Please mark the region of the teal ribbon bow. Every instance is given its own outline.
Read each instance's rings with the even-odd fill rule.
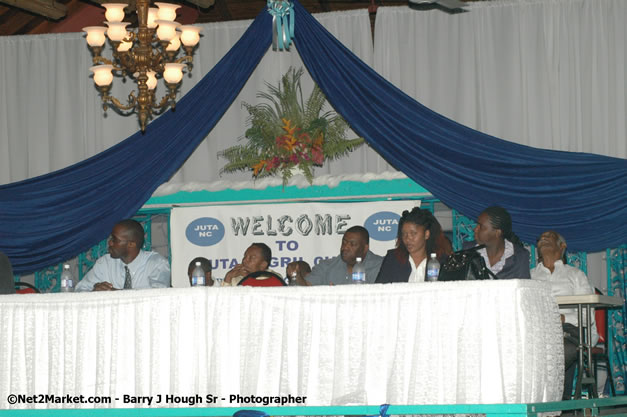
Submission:
[[[272,40],[273,50],[288,50],[294,36],[294,19],[295,21],[293,4],[288,0],[268,0],[267,3],[268,11],[273,17],[272,25],[273,29],[273,36]]]

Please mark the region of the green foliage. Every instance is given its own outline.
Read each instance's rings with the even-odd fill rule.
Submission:
[[[354,149],[364,143],[363,138],[345,139],[348,124],[334,111],[323,112],[327,101],[319,86],[315,86],[310,96],[304,102],[301,85],[302,68],[297,70],[290,68],[282,78],[279,87],[266,83],[268,92],[258,92],[257,97],[267,101],[256,105],[242,103],[250,115],[248,120],[249,126],[245,133],[246,144],[233,146],[218,153],[218,157],[227,159],[228,163],[221,169],[220,173],[226,173],[251,170],[254,178],[277,175],[282,175],[284,186],[293,174],[292,168],[297,167],[311,184],[313,180],[313,166],[322,166],[325,160],[335,160],[345,156]]]

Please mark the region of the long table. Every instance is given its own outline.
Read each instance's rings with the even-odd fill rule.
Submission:
[[[545,283],[528,280],[447,282],[416,284],[382,284],[328,287],[236,288],[187,288],[121,291],[101,293],[11,295],[0,297],[0,408],[180,407],[182,398],[203,398],[195,406],[246,406],[257,398],[300,396],[306,406],[369,404],[473,404],[542,402],[560,400],[563,381],[563,347],[558,308]],[[8,395],[106,396],[113,400],[107,404],[8,404]],[[158,396],[172,395],[179,403],[155,403]],[[127,402],[135,395],[152,399],[152,404]],[[215,403],[207,403],[206,399],[215,397]]]

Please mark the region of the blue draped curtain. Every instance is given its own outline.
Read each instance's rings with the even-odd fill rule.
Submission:
[[[365,140],[391,164],[424,187],[448,206],[474,218],[489,205],[502,205],[511,213],[515,231],[523,241],[532,242],[544,231],[550,228],[560,231],[568,241],[570,250],[591,252],[618,246],[627,241],[627,160],[590,154],[543,150],[508,142],[466,127],[428,109],[392,85],[355,56],[320,25],[298,2],[295,6],[296,14],[295,43],[305,65],[332,105]]]
[[[167,112],[148,126],[145,135],[139,132],[100,154],[67,168],[38,177],[0,187],[0,250],[9,256],[16,274],[32,272],[71,258],[103,239],[117,221],[133,216],[150,197],[156,188],[170,178],[208,134],[231,104],[271,44],[271,17],[263,10],[226,56],[184,97],[177,103],[176,110]]]
[[[389,83],[356,57],[320,25],[300,4],[295,3],[296,23],[295,44],[307,68],[334,107],[367,142],[393,165],[430,191],[447,205],[475,218],[486,206],[497,204],[506,207],[512,214],[515,230],[523,240],[532,241],[544,230],[554,227],[564,235],[572,250],[594,251],[617,246],[627,240],[627,160],[588,154],[540,150],[504,141],[465,127],[424,107]],[[0,249],[10,257],[16,273],[26,273],[69,259],[102,239],[118,220],[132,216],[161,184],[169,179],[213,127],[234,99],[270,45],[271,39],[271,17],[264,9],[234,47],[198,85],[177,103],[176,111],[167,113],[149,125],[145,135],[138,133],[104,152],[73,166],[39,177],[0,187]]]

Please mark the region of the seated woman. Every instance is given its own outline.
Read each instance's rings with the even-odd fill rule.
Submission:
[[[397,238],[397,247],[388,251],[383,261],[375,283],[408,282],[424,282],[426,274],[426,264],[430,253],[438,253],[436,242],[441,238],[442,232],[440,224],[430,211],[416,207],[409,211],[404,211],[399,222]]]
[[[530,278],[529,254],[518,237],[513,233],[511,216],[503,207],[493,206],[486,209],[479,215],[474,232],[475,241],[464,243],[463,248],[467,249],[479,245],[484,245],[486,247],[478,250],[484,259],[487,267],[495,274],[497,279]]]

